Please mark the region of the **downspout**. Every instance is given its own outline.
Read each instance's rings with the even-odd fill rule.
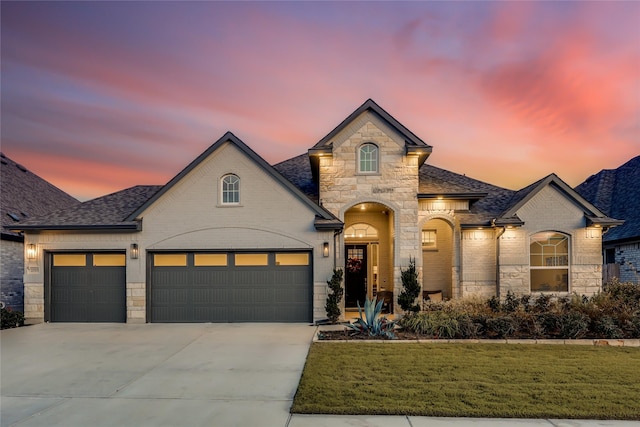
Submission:
[[[506,227],[503,226],[498,234],[496,238],[495,252],[496,266],[496,293],[499,299],[500,297],[500,263],[499,259],[500,255],[500,247],[499,240],[502,235],[506,232]],[[491,221],[493,228],[497,228],[495,224],[496,218]]]

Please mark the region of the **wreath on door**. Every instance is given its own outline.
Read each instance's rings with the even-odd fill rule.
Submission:
[[[362,268],[362,263],[363,265],[362,259],[354,258],[348,258],[347,260],[346,267],[347,271],[351,273],[359,273]]]

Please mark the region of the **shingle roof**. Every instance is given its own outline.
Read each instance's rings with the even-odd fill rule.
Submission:
[[[274,165],[273,168],[294,185],[308,197],[316,203],[319,203],[319,195],[318,184],[313,180],[309,158],[309,157],[306,153]]]
[[[640,240],[640,156],[637,156],[616,169],[603,170],[590,177],[575,188],[577,192],[609,216],[625,220],[624,224],[608,231],[604,236],[604,242],[612,242],[624,240]]]
[[[46,214],[57,209],[75,206],[81,204],[78,200],[28,170],[8,157],[4,153],[0,153],[1,169],[0,211],[2,230],[2,237],[7,238],[18,238],[20,234],[4,228],[4,226],[12,226],[23,223],[30,218]]]
[[[150,185],[146,186],[136,186],[85,202],[71,208],[54,211],[46,215],[24,221],[20,226],[23,229],[125,229],[136,230],[138,225],[136,221],[126,221],[127,217],[160,190],[164,186],[158,185]]]

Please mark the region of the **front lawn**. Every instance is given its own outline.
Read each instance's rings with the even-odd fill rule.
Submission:
[[[446,344],[380,343],[323,343],[313,343],[291,410],[295,413],[415,415],[447,417],[562,418],[640,420],[640,349],[632,348],[559,345]]]

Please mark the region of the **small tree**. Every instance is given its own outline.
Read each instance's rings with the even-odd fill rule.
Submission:
[[[405,270],[401,270],[401,278],[403,287],[403,291],[398,295],[398,302],[402,310],[406,312],[416,312],[420,311],[420,305],[415,302],[420,293],[421,287],[418,281],[418,275],[415,264],[415,259],[410,257],[409,267]]]
[[[341,314],[340,305],[344,291],[342,285],[343,273],[342,269],[334,269],[331,280],[327,281],[330,291],[327,297],[325,308],[328,318],[332,324],[336,324]]]

